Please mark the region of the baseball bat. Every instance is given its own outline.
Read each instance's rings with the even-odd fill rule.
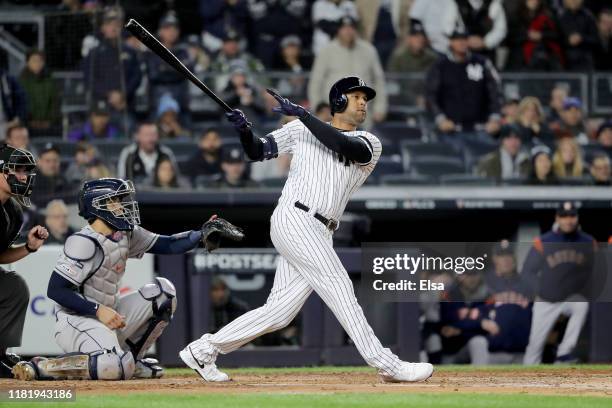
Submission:
[[[227,112],[232,112],[231,107],[224,102],[187,68],[175,55],[162,44],[148,31],[134,19],[130,19],[126,25],[125,28],[153,52],[194,84]]]

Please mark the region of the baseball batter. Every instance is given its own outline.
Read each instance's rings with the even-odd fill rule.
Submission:
[[[288,179],[271,219],[271,239],[280,255],[272,290],[266,304],[241,316],[214,334],[206,334],[191,343],[179,353],[182,360],[206,381],[228,381],[230,377],[216,368],[215,361],[218,353],[227,354],[261,335],[283,328],[291,322],[314,290],[330,308],[350,337],[367,363],[376,368],[384,381],[423,381],[433,374],[432,364],[403,362],[379,341],[367,321],[354,293],[352,282],[332,246],[332,235],[351,195],[362,185],[375,166],[381,154],[382,147],[378,137],[356,128],[366,119],[367,106],[377,93],[356,76],[339,79],[331,88],[329,97],[333,118],[329,125],[310,115],[303,107],[296,105],[272,91],[267,91],[281,104],[273,111],[300,118],[263,137],[254,136],[249,122],[241,111],[235,110],[226,115],[239,133],[244,150],[251,160],[269,160],[285,152],[293,155]]]
[[[55,358],[34,357],[31,361],[23,361],[12,367],[15,378],[26,380],[77,379],[123,380],[133,378],[157,378],[164,372],[155,359],[144,358],[145,353],[161,334],[172,318],[176,308],[176,290],[168,279],[157,277],[155,281],[125,295],[118,293],[128,258],[141,258],[145,253],[166,254],[184,253],[196,247],[202,241],[209,251],[218,247],[220,237],[241,238],[230,234],[242,232],[226,221],[214,216],[199,229],[169,236],[159,235],[141,228],[138,204],[134,198],[135,190],[131,181],[113,178],[105,178],[85,183],[79,195],[79,213],[89,224],[68,238],[51,276],[48,288],[48,296],[57,303],[55,339],[66,355]]]

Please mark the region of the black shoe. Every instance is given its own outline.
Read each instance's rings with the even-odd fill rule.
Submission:
[[[7,365],[4,361],[0,361],[0,378],[13,378],[12,369],[12,368]]]
[[[6,353],[0,361],[4,362],[5,364],[11,368],[15,365],[20,361],[22,360],[20,356],[16,354],[12,353]]]

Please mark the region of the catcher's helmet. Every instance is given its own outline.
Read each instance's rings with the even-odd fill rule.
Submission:
[[[114,229],[121,231],[129,231],[133,230],[134,226],[140,224],[140,217],[138,204],[134,197],[135,195],[135,189],[132,181],[115,178],[102,178],[95,180],[89,181],[84,184],[79,194],[79,215],[89,221],[97,218],[101,219]]]
[[[0,144],[0,171],[7,176],[7,182],[14,197],[21,205],[28,207],[31,205],[30,198],[36,175],[36,161],[33,155],[27,150],[16,148],[6,144]],[[19,172],[23,176],[17,177]]]
[[[332,115],[338,112],[343,112],[346,108],[348,104],[348,99],[345,94],[358,90],[363,91],[366,95],[368,101],[373,99],[376,95],[376,91],[366,85],[364,81],[358,77],[354,76],[351,76],[342,78],[332,85],[329,95],[329,102]]]

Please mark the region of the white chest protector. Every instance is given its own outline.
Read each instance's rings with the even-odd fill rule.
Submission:
[[[86,299],[112,308],[116,307],[121,280],[124,275],[128,258],[140,258],[145,252],[151,248],[159,236],[139,227],[129,232],[116,232],[109,237],[96,232],[91,227],[87,226],[67,239],[64,248],[64,252],[60,257],[56,266],[55,271],[76,285],[79,291]]]

